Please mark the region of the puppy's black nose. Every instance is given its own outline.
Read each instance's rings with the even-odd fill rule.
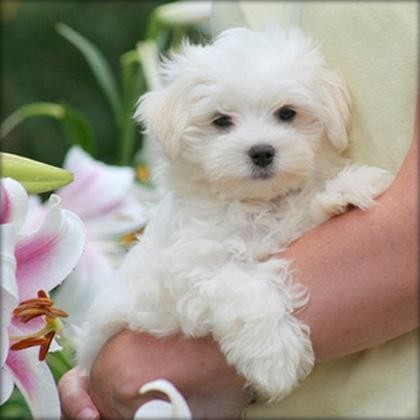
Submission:
[[[271,164],[274,158],[275,154],[275,150],[273,146],[269,145],[261,144],[263,145],[258,145],[254,146],[249,149],[248,154],[252,161],[255,165],[263,168]]]

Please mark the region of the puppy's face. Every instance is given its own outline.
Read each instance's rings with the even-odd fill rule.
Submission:
[[[168,83],[166,88],[145,95],[140,102],[137,115],[160,143],[170,162],[183,165],[194,179],[200,178],[215,192],[229,198],[269,200],[300,186],[316,171],[317,157],[325,146],[321,139],[326,138],[331,146],[340,151],[346,147],[347,139],[345,126],[348,116],[348,96],[341,79],[327,68],[316,46],[297,30],[287,32],[276,30],[257,33],[244,29],[232,29],[222,34],[212,46],[187,46],[163,66]]]

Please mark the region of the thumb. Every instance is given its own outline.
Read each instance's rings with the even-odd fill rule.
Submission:
[[[61,379],[58,386],[60,400],[63,417],[65,419],[87,419],[96,420],[100,418],[99,412],[91,400],[88,390],[89,379],[87,375],[77,368],[73,368],[64,375]]]

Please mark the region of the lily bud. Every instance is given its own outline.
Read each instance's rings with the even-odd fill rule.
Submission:
[[[1,163],[1,169],[2,177],[9,177],[14,179],[23,185],[27,192],[31,194],[36,194],[55,190],[68,184],[73,181],[73,174],[63,169],[16,155],[7,153],[0,153]]]

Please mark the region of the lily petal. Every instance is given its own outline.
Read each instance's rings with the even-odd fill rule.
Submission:
[[[9,344],[7,329],[11,322],[11,316],[12,310],[18,305],[18,289],[15,275],[16,265],[16,260],[14,254],[14,250],[16,239],[16,233],[15,226],[11,224],[7,224],[3,225],[0,225],[1,255],[1,265],[2,269],[1,276],[1,323],[0,327],[1,345],[1,366],[4,365],[8,352]]]
[[[43,319],[39,318],[33,319],[26,323],[24,323],[16,317],[13,317],[8,329],[9,336],[25,336],[33,333],[39,330],[44,327],[46,323]]]
[[[126,196],[127,192],[134,180],[134,170],[127,167],[119,167],[106,165],[93,159],[80,148],[75,146],[70,149],[67,155],[63,166],[68,170],[74,172],[75,179],[73,183],[57,192],[62,199],[63,207],[73,211],[86,221],[89,219],[109,213],[115,210]]]
[[[300,13],[301,1],[281,1],[277,2],[260,0],[256,1],[238,1],[222,0],[213,2],[211,21],[211,31],[214,38],[225,30],[234,27],[244,27],[256,30],[260,30],[268,25],[283,26],[287,26],[291,24],[297,24]]]
[[[80,261],[74,271],[68,277],[64,283],[55,291],[53,296],[55,305],[68,313],[69,317],[64,320],[65,325],[70,327],[70,329],[65,328],[64,334],[69,333],[70,339],[73,327],[81,325],[86,319],[87,313],[96,295],[111,283],[113,270],[108,258],[103,255],[88,242],[86,249]]]
[[[241,1],[237,2],[245,17],[248,27],[255,30],[260,30],[271,24],[284,27],[286,26],[299,24],[299,18],[302,6],[302,1],[281,1],[279,2],[255,0],[253,1]]]
[[[179,1],[162,5],[155,9],[156,16],[161,21],[174,26],[182,26],[197,25],[207,23],[211,12],[211,1],[202,1]]]
[[[15,224],[16,228],[19,229],[23,223],[27,212],[27,202],[28,196],[22,185],[16,181],[10,178],[3,178],[1,181],[1,193],[0,198],[1,202],[0,213],[0,224],[11,223]]]
[[[0,405],[4,404],[10,397],[13,391],[14,385],[13,377],[7,369],[2,367],[0,371]]]
[[[144,384],[139,391],[140,394],[145,394],[151,391],[158,391],[164,394],[169,398],[170,402],[159,400],[153,400],[146,403],[141,406],[134,415],[134,419],[149,419],[153,418],[170,419],[174,418],[187,419],[192,419],[192,414],[185,400],[179,391],[175,387],[173,384],[166,380],[162,379],[159,379],[154,381]]]
[[[142,405],[136,412],[133,418],[134,420],[149,419],[170,419],[174,418],[172,415],[172,408],[171,403],[167,402],[167,401],[155,399],[147,402]]]
[[[28,210],[26,218],[20,231],[21,235],[28,235],[33,233],[38,230],[41,226],[48,210],[46,206],[43,205],[39,196],[35,195],[30,195],[28,198]]]
[[[25,300],[36,296],[37,291],[41,289],[48,291],[60,284],[76,265],[82,253],[85,242],[85,230],[82,222],[76,215],[60,208],[60,197],[52,195],[49,202],[49,208],[43,224],[37,232],[24,238],[17,243],[15,250],[15,254],[17,261],[17,270],[16,275],[20,300]]]
[[[250,27],[247,21],[243,11],[241,2],[237,1],[233,2],[229,0],[222,0],[218,1],[213,1],[210,20],[211,24],[211,32],[214,39],[222,32],[227,29],[234,27]]]
[[[17,238],[17,234],[15,226],[11,224],[0,225],[1,263],[2,268],[1,279],[1,292],[6,292],[15,298],[16,302],[18,299],[18,289],[15,275],[16,267],[16,261],[14,251]]]
[[[3,367],[7,357],[9,350],[9,342],[8,327],[10,326],[11,318],[11,313],[14,308],[17,304],[17,299],[5,290],[1,290],[1,326],[0,331],[1,347],[0,349],[1,353],[0,366]]]
[[[145,226],[147,219],[146,211],[145,207],[139,205],[139,203],[135,197],[128,195],[127,196],[122,203],[111,212],[103,214],[89,220],[86,226],[89,236],[93,240],[109,239],[113,240],[128,233],[139,229]]]
[[[59,419],[61,414],[57,388],[53,377],[46,363],[38,361],[38,353],[37,349],[26,349],[23,351],[10,351],[6,363],[5,367],[13,377],[14,381],[26,400],[35,419]]]

